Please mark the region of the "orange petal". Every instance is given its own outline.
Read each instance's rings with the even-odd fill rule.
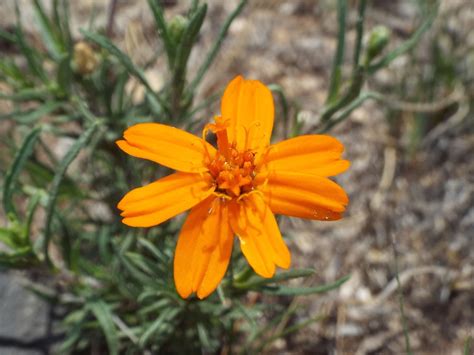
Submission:
[[[227,203],[222,201],[218,198],[211,196],[192,209],[182,228],[177,245],[174,258],[174,277],[177,290],[181,297],[186,298],[193,292],[197,292],[197,296],[201,299],[207,296],[214,291],[224,276],[227,269],[231,254],[233,242],[233,233],[229,224]]]
[[[256,194],[249,194],[238,202],[233,201],[230,205],[230,222],[233,230],[239,237],[241,244],[241,249],[244,255],[255,272],[261,276],[268,278],[274,275],[276,265],[286,269],[290,266],[291,258],[289,251],[281,236],[277,223],[273,214],[266,204],[261,196]]]
[[[170,218],[191,208],[206,198],[212,193],[214,189],[206,175],[184,173],[178,172],[165,177],[143,187],[137,188],[127,193],[119,203],[118,208],[123,211],[121,215],[125,217],[122,222],[130,226],[137,227],[148,227],[160,224]]]
[[[251,149],[255,150],[267,147],[270,141],[273,126],[274,116],[274,106],[272,94],[268,88],[260,82],[255,80],[245,80],[242,76],[238,76],[228,84],[223,96],[221,106],[221,112],[223,120],[229,120],[228,136],[230,144],[235,141],[239,150]]]
[[[260,185],[259,189],[264,192],[265,199],[273,213],[304,218],[320,220],[335,220],[341,218],[341,214],[348,203],[348,197],[342,188],[334,182],[327,178],[305,173],[300,173],[284,171],[271,171],[268,176],[268,180]]]
[[[150,160],[178,171],[187,172],[202,172],[207,171],[206,162],[206,157],[215,155],[215,148],[200,138],[185,131],[173,127],[155,123],[142,123],[133,126],[127,129],[124,134],[125,140],[121,140],[117,141],[117,145],[124,151],[133,156]]]
[[[320,176],[334,176],[346,170],[350,165],[349,161],[340,159],[344,146],[336,139],[332,137],[324,135],[305,135],[283,141],[269,147],[265,159],[269,170],[278,170],[302,172],[314,174]]]

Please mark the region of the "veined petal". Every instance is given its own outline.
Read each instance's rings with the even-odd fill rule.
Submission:
[[[211,196],[192,209],[183,226],[178,241],[174,258],[174,276],[176,288],[181,297],[186,298],[193,292],[197,292],[197,296],[201,299],[212,293],[225,275],[231,255],[233,242],[233,233],[229,224],[227,203],[214,196]]]
[[[260,195],[254,193],[248,195],[239,201],[232,201],[230,204],[230,222],[233,230],[239,237],[242,251],[249,263],[256,273],[263,277],[269,278],[274,275],[276,265],[286,269],[290,266],[291,258],[289,251],[281,236],[278,225],[272,212],[265,203]]]
[[[178,172],[165,177],[143,187],[137,188],[127,193],[119,203],[117,207],[122,211],[123,223],[135,227],[148,227],[160,224],[170,218],[191,208],[206,198],[212,193],[214,189],[207,174],[194,174]]]
[[[267,164],[268,170],[287,171],[309,173],[321,176],[334,176],[346,170],[350,165],[349,161],[340,159],[341,155],[344,150],[344,146],[336,139],[330,136],[324,135],[306,135],[289,139],[270,146],[264,158]]]
[[[348,197],[342,188],[334,182],[325,177],[304,173],[281,171],[271,171],[267,177],[267,181],[263,183],[259,186],[259,190],[264,193],[265,199],[273,213],[304,218],[320,220],[335,220],[341,218],[341,214],[348,203]],[[260,181],[264,177],[259,177]]]
[[[239,150],[251,149],[256,150],[268,147],[271,137],[274,119],[274,106],[272,94],[268,88],[260,82],[255,80],[245,80],[242,76],[238,76],[230,82],[223,95],[221,106],[221,112],[223,120],[229,120],[228,136],[231,143],[235,141]]]
[[[121,140],[117,141],[117,145],[124,151],[133,156],[150,160],[178,171],[195,173],[207,171],[206,162],[207,157],[213,158],[215,154],[215,148],[200,138],[183,130],[173,127],[156,123],[141,123],[128,128],[124,133],[125,140]]]

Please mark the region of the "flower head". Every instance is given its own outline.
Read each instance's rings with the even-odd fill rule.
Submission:
[[[305,135],[270,145],[274,116],[273,98],[269,89],[260,82],[238,76],[229,83],[222,98],[221,115],[205,127],[201,138],[173,127],[155,123],[136,124],[125,131],[123,140],[117,141],[118,146],[129,155],[153,161],[178,171],[177,172],[127,193],[118,205],[125,224],[135,227],[149,227],[157,225],[182,212],[191,209],[180,233],[174,258],[174,278],[178,293],[184,298],[196,291],[198,298],[204,298],[214,291],[226,272],[232,251],[234,235],[238,237],[242,252],[256,273],[267,278],[274,276],[276,266],[287,269],[290,265],[290,253],[281,236],[274,214],[279,214],[317,220],[338,220],[349,202],[343,188],[327,178],[345,171],[349,166],[349,161],[340,159],[344,146],[333,137],[322,135]],[[205,140],[209,132],[217,136],[217,148]]]

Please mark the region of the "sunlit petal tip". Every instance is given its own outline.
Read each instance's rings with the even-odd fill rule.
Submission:
[[[288,252],[285,258],[280,259],[280,262],[276,265],[283,269],[289,269],[291,265],[291,255],[288,249],[287,250]]]
[[[196,296],[201,300],[209,296],[215,289],[216,288],[209,288],[205,289],[199,288],[196,293]]]
[[[125,152],[126,152],[126,150],[128,143],[124,140],[118,140],[114,142],[116,143],[116,145],[122,150]]]
[[[142,228],[148,228],[156,225],[156,224],[153,220],[143,221],[137,222],[135,219],[131,218],[124,218],[123,220],[122,218],[122,223],[126,225],[131,227]]]
[[[276,269],[274,265],[273,266],[273,267],[267,269],[255,268],[251,265],[255,272],[256,273],[260,276],[264,278],[272,278],[275,274]]]
[[[342,173],[349,169],[351,165],[351,162],[348,160],[340,160],[338,161],[339,167],[339,169],[337,173],[338,174]]]

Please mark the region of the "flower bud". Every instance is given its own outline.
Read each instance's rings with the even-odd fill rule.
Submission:
[[[169,35],[172,41],[172,43],[176,44],[180,43],[183,34],[188,24],[188,19],[180,15],[175,15],[177,16],[173,17],[169,23],[168,27]]]
[[[367,46],[366,54],[367,62],[369,62],[381,53],[388,43],[391,35],[390,31],[387,27],[383,26],[377,26],[372,29],[369,35]]]

